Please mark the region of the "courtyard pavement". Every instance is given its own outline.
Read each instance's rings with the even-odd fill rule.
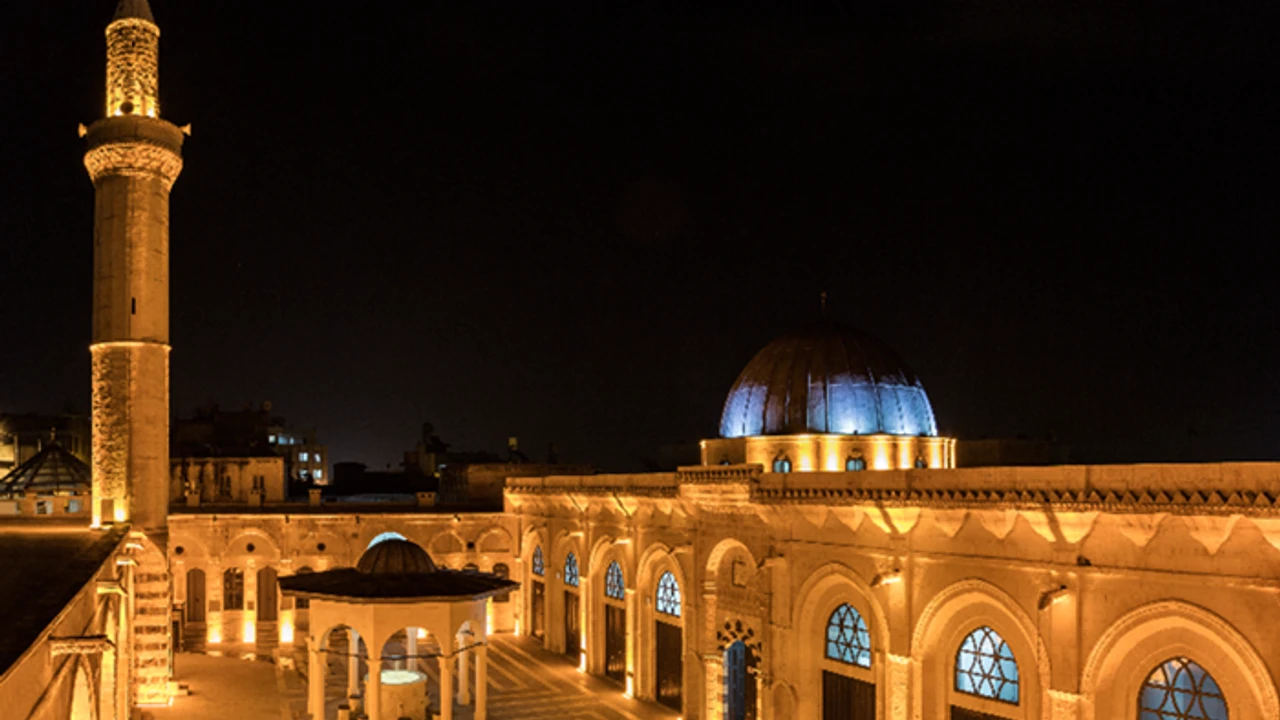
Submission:
[[[494,720],[672,720],[677,714],[655,704],[625,698],[618,685],[577,671],[565,657],[548,652],[535,640],[507,635],[494,636],[490,651],[489,719]],[[268,655],[254,654],[247,647],[244,655],[224,650],[222,656],[180,652],[176,657],[175,680],[189,688],[191,695],[177,697],[170,708],[148,708],[146,714],[155,720],[303,720],[306,716],[306,677],[305,652],[281,664]],[[328,683],[326,720],[333,720],[345,686],[345,661],[334,661]],[[438,713],[437,662],[424,662],[428,674],[433,713]],[[456,720],[473,720],[473,707],[454,706]]]

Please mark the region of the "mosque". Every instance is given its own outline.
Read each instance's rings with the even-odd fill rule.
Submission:
[[[3,479],[0,504],[0,556],[8,581],[0,596],[7,631],[0,641],[0,708],[5,719],[124,720],[185,701],[172,677],[175,651],[255,646],[299,662],[308,679],[307,713],[314,719],[426,717],[428,668],[439,717],[504,717],[488,707],[487,653],[502,638],[529,638],[640,707],[665,707],[685,719],[1084,720],[1262,720],[1280,718],[1280,622],[1280,463],[955,468],[956,440],[940,436],[924,385],[889,346],[830,319],[782,335],[748,363],[726,397],[718,438],[703,441],[700,464],[669,472],[508,478],[501,512],[453,513],[424,493],[410,502],[362,506],[284,501],[276,489],[252,488],[248,503],[211,506],[171,483],[168,452],[168,198],[182,168],[184,130],[161,118],[157,81],[159,29],[146,0],[121,0],[108,28],[105,116],[82,131],[95,192],[91,464],[87,467],[54,442]],[[518,717],[571,717],[562,707]]]

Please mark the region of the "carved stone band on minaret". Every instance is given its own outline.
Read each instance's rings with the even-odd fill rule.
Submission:
[[[87,130],[85,166],[95,184],[100,178],[114,175],[158,178],[164,182],[167,189],[171,189],[183,168],[181,152],[184,136],[180,129],[165,120],[134,116],[105,118],[96,122]]]

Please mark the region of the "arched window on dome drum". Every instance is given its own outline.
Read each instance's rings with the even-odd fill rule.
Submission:
[[[850,605],[846,603],[838,607],[829,618],[826,635],[826,658],[865,668],[871,668],[871,652],[869,632],[863,617]]]
[[[1139,697],[1138,720],[1228,720],[1228,710],[1225,698],[1217,683],[1205,669],[1190,659],[1183,657],[1175,657],[1163,662],[1150,673],[1143,684]]]
[[[674,575],[669,571],[660,576],[656,596],[656,606],[657,612],[675,617],[681,617],[682,603],[680,588]]]
[[[981,627],[971,633],[962,641],[956,657],[956,691],[1013,704],[1019,703],[1019,671],[1013,653],[1001,636],[990,627]]]
[[[928,468],[928,463],[924,457],[918,457],[915,461],[914,467],[918,469],[923,469]]]
[[[570,552],[566,557],[564,569],[564,581],[567,586],[579,587],[579,568],[577,559],[574,553]]]
[[[540,546],[535,548],[532,558],[532,571],[535,576],[545,576],[545,571],[542,551]]]
[[[621,567],[617,561],[612,561],[607,569],[606,574],[605,594],[608,598],[621,601],[625,599],[625,583]]]
[[[784,455],[780,455],[773,461],[772,468],[774,473],[788,473],[792,472],[792,464],[789,458]]]
[[[866,459],[860,456],[850,456],[846,461],[845,469],[850,472],[857,471],[862,471],[866,469]]]

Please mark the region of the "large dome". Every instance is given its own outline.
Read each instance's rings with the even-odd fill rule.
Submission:
[[[937,429],[933,411],[921,382],[892,349],[863,332],[835,322],[823,320],[780,337],[761,350],[742,371],[726,400],[719,428],[722,438],[764,435],[787,435],[807,433],[921,435],[936,436]]]

